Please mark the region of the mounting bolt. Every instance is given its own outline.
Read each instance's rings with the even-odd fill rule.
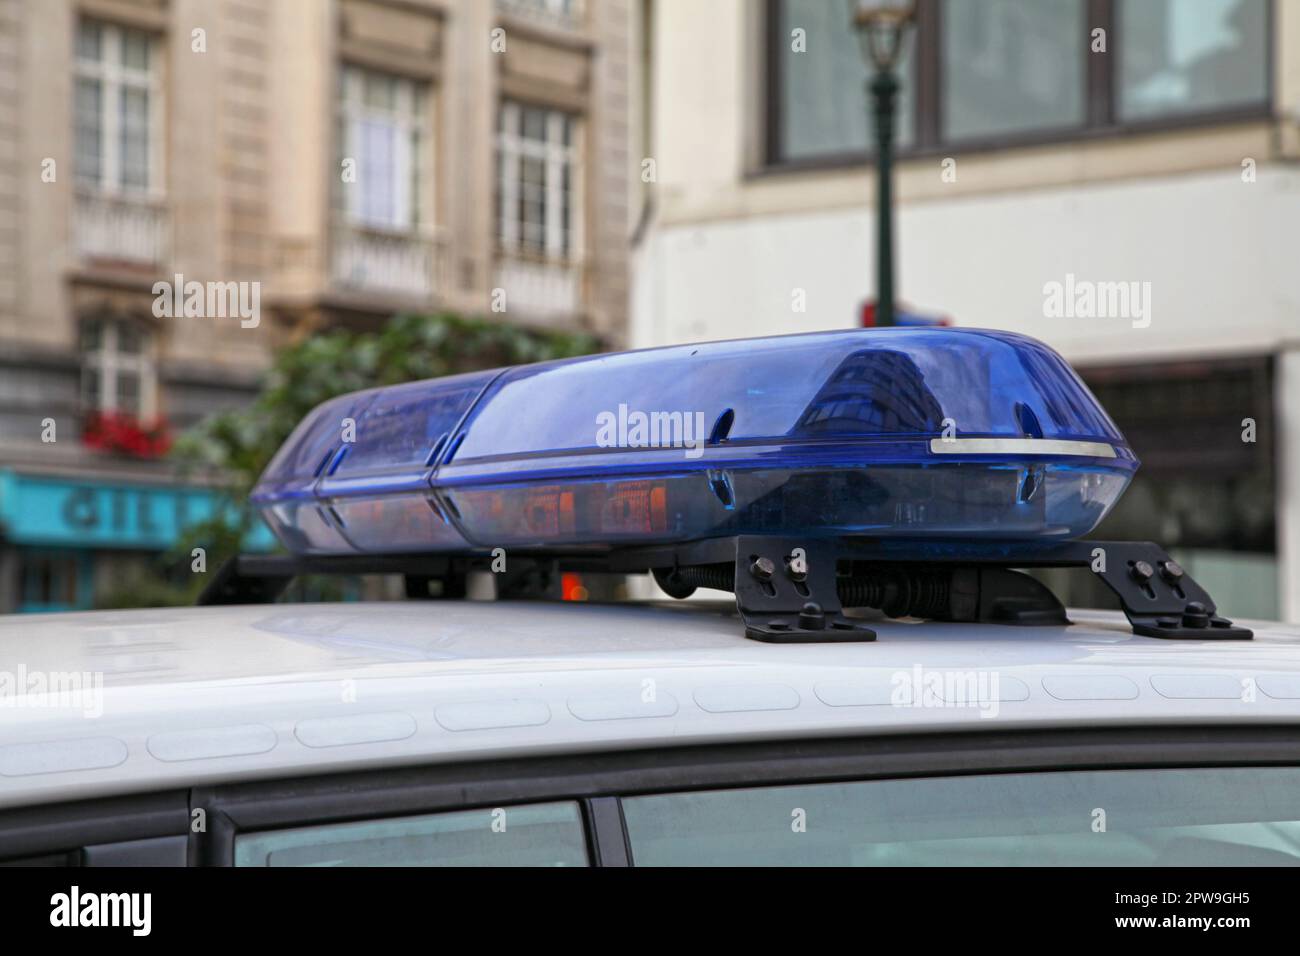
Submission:
[[[1140,583],[1144,584],[1150,580],[1154,575],[1155,571],[1151,564],[1142,560],[1138,560],[1133,565],[1130,571],[1131,576]]]
[[[806,580],[807,576],[807,570],[797,570],[793,565],[793,557],[788,555],[785,559],[785,566],[788,577],[795,582],[802,582]]]
[[[1172,560],[1168,560],[1161,563],[1161,572],[1164,578],[1171,584],[1178,584],[1185,573],[1181,566],[1176,562]]]
[[[1210,620],[1210,615],[1205,606],[1199,602],[1190,602],[1185,606],[1181,624],[1187,628],[1205,628],[1209,626]]]
[[[753,561],[750,567],[750,573],[756,578],[761,581],[767,581],[772,578],[776,570],[774,562],[770,558],[764,557],[759,557]]]
[[[825,614],[820,605],[814,602],[804,604],[798,617],[799,626],[806,630],[820,630],[825,628],[826,624]]]

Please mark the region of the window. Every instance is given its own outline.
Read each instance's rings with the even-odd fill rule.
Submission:
[[[20,549],[21,577],[19,611],[23,613],[72,610],[89,607],[91,570],[88,553],[84,552],[56,549],[46,550]]]
[[[162,142],[158,119],[160,113],[156,74],[155,39],[147,32],[83,19],[77,26],[74,89],[75,143],[75,176],[79,185],[108,192],[147,192],[161,183],[156,161]]]
[[[525,253],[557,260],[572,259],[576,245],[574,233],[577,224],[575,189],[576,175],[575,118],[564,112],[507,101],[502,104],[499,113],[497,141],[497,206],[498,238],[501,248],[508,253]]]
[[[156,415],[156,382],[148,333],[140,326],[130,320],[92,319],[82,325],[82,406],[89,410],[119,412],[145,421]]]
[[[1267,97],[1267,4],[1261,0],[1199,0],[1191,5],[1183,0],[1147,0],[1141,3],[1127,2],[1119,6],[1120,66],[1118,105],[1121,119],[1138,119],[1215,110],[1261,103]]]
[[[1176,560],[1213,596],[1223,616],[1277,619],[1280,615],[1277,564],[1277,449],[1276,376],[1269,358],[1233,358],[1213,361],[1150,363],[1140,371],[1125,364],[1085,367],[1080,374],[1129,442],[1143,465],[1125,493],[1092,536],[1099,539],[1160,540]],[[1064,573],[1052,578],[1051,586],[1069,607],[1111,607],[1115,598],[1095,576]],[[1220,442],[1219,434],[1240,434],[1244,417],[1256,422],[1257,441]],[[1168,424],[1176,414],[1181,422],[1177,436],[1170,435]]]
[[[237,836],[235,846],[235,866],[588,866],[588,859],[582,820],[577,803],[563,802],[474,810],[273,831]]]
[[[1266,116],[1269,106],[1270,1],[1261,0],[916,0],[917,17],[898,69],[901,82],[896,131],[901,153],[1059,139],[1153,123],[1212,121],[1228,115]],[[875,147],[872,111],[866,88],[870,75],[850,24],[848,0],[768,0],[768,52],[766,158],[769,164],[859,161]],[[1106,29],[1107,52],[1092,53],[1093,28]]]
[[[1300,767],[1263,767],[1022,773],[921,778],[682,793],[636,797],[622,802],[635,865],[1037,866],[1154,866],[1300,865]],[[1095,831],[1097,808],[1105,809],[1105,832]]]
[[[429,171],[422,168],[431,152],[425,84],[414,80],[348,65],[341,72],[339,145],[342,159],[355,162],[355,181],[342,184],[342,204],[350,222],[367,227],[408,232],[421,225],[425,185],[432,179]]]

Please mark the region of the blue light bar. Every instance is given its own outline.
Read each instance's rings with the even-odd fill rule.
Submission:
[[[1060,355],[1025,335],[974,330],[890,328],[818,333],[671,347],[580,358],[431,380],[341,396],[314,409],[268,466],[251,498],[285,546],[297,553],[457,552],[495,548],[599,548],[737,534],[866,535],[881,537],[1070,538],[1090,532],[1117,500],[1139,464],[1121,434]]]

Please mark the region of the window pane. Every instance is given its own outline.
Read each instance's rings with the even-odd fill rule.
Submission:
[[[396,95],[394,78],[382,74],[372,73],[366,73],[364,87],[365,105],[372,107],[387,110],[393,110],[395,106]]]
[[[84,351],[96,351],[100,349],[103,338],[103,323],[98,320],[86,321],[82,326],[81,347]]]
[[[75,89],[75,103],[76,179],[86,185],[98,185],[101,179],[102,131],[102,87],[98,80],[77,78]]]
[[[588,866],[588,861],[580,813],[576,804],[568,802],[467,811],[284,830],[237,836],[235,850],[236,866]]]
[[[91,61],[97,61],[101,59],[102,53],[103,31],[101,25],[93,21],[81,20],[78,25],[76,44],[76,51],[78,58]]]
[[[1271,767],[1035,773],[908,779],[657,795],[627,799],[623,805],[635,865],[808,865],[875,866],[980,865],[1125,866],[1300,865],[1300,768]],[[1093,832],[1093,807],[1107,810],[1106,833]]]
[[[524,108],[521,110],[522,116],[522,134],[524,138],[539,141],[544,141],[546,137],[546,128],[547,112],[541,109],[531,108]]]
[[[571,251],[571,186],[570,182],[571,172],[569,165],[565,164],[563,168],[562,187],[562,200],[563,204],[561,225],[562,231],[562,253],[567,257]]]
[[[545,200],[545,162],[539,159],[526,156],[520,160],[519,207],[519,233],[521,244],[531,250],[541,252],[545,247],[545,223],[546,219]]]
[[[138,417],[141,413],[141,393],[139,376],[132,372],[119,371],[116,376],[116,410],[125,414]]]
[[[408,200],[407,223],[412,226],[418,226],[422,223],[423,187],[420,171],[423,158],[421,150],[421,139],[418,127],[410,129],[407,159],[407,194]]]
[[[147,71],[149,67],[149,35],[137,30],[122,29],[122,64],[131,70]]]
[[[849,5],[842,0],[781,0],[778,22],[778,40],[773,54],[780,61],[769,66],[779,70],[780,159],[796,160],[819,156],[874,151],[874,126],[867,125],[871,109],[866,90],[869,75],[855,34],[850,26]],[[900,93],[897,107],[896,142],[903,147],[911,143],[913,135],[913,65],[914,37],[909,35],[899,67]],[[797,28],[806,32],[806,52],[793,52],[792,33]]]
[[[1267,3],[1261,0],[1123,0],[1118,7],[1120,62],[1117,108],[1121,119],[1139,119],[1263,103],[1267,95],[1266,56]]]
[[[396,130],[391,123],[372,119],[363,119],[355,125],[354,140],[359,146],[359,154],[356,186],[360,194],[360,220],[375,225],[396,225],[397,211],[395,202]]]
[[[82,370],[82,403],[84,408],[88,410],[101,410],[105,408],[105,403],[103,393],[102,377],[97,368],[87,367]]]
[[[73,556],[57,552],[26,551],[21,553],[22,582],[21,589],[23,602],[32,610],[44,608],[74,608],[77,604],[77,562]]]
[[[136,327],[128,323],[121,323],[117,325],[118,331],[118,350],[125,354],[135,355],[141,351],[143,340],[140,330]]]
[[[511,212],[507,209],[504,195],[505,185],[505,170],[506,166],[502,149],[498,148],[494,157],[494,199],[496,216],[497,238],[503,241],[507,234],[507,226]]]
[[[1084,85],[1087,36],[1084,18],[1084,0],[1036,0],[1030,4],[1017,0],[945,0],[942,10],[943,23],[942,64],[943,135],[946,140],[990,136],[1083,125],[1085,118]]]
[[[123,87],[121,91],[120,138],[120,157],[121,179],[123,186],[141,189],[147,188],[149,184],[149,115],[148,92],[137,88]]]

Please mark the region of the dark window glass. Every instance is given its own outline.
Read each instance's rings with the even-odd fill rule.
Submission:
[[[1069,137],[1085,131],[1153,119],[1259,108],[1268,104],[1269,1],[1265,0],[1110,0],[1098,8],[1112,13],[1105,54],[1092,54],[1092,0],[930,0],[921,4],[921,20],[907,33],[901,65],[896,137],[899,150],[992,142],[1030,135]],[[861,157],[874,149],[874,115],[866,87],[870,74],[849,21],[847,0],[776,0],[769,26],[769,162]],[[917,109],[916,90],[928,82],[928,94]],[[934,30],[918,45],[917,31]]]
[[[1124,435],[1142,464],[1126,492],[1091,536],[1098,539],[1159,541],[1199,584],[1211,593],[1224,616],[1277,619],[1280,614],[1277,567],[1275,441],[1278,428],[1274,403],[1275,380],[1269,360],[1240,359],[1203,362],[1148,364],[1139,370],[1133,366],[1085,367],[1080,374]],[[1055,570],[1040,572],[1068,607],[1115,607],[1115,596],[1094,575]],[[1254,423],[1253,440],[1245,441],[1246,419]]]
[[[1222,109],[1264,103],[1267,95],[1267,3],[1262,0],[1126,0],[1117,7],[1119,60],[1117,112],[1121,119],[1141,119]]]
[[[97,78],[77,77],[75,81],[75,137],[76,147],[75,158],[76,176],[79,183],[90,186],[98,186],[102,177],[102,150],[103,120],[102,101],[103,91],[101,83]]]
[[[588,859],[581,816],[576,803],[568,802],[454,812],[308,827],[242,835],[236,838],[235,860],[236,866],[588,866]]]
[[[22,600],[25,609],[30,611],[47,609],[58,610],[75,608],[78,604],[78,563],[76,555],[65,552],[26,551],[22,553]]]
[[[947,139],[974,138],[1080,126],[1085,120],[1085,37],[1083,0],[1036,0],[1030,4],[1017,0],[945,0],[943,7],[943,136]]]
[[[1162,866],[1300,865],[1300,767],[1098,771],[977,775],[696,792],[635,797],[622,802],[635,865],[1020,866]],[[1105,832],[1097,830],[1098,808],[1104,811]]]
[[[869,127],[870,105],[866,88],[869,76],[855,32],[850,28],[849,5],[841,0],[785,0],[780,5],[778,32],[773,45],[773,55],[781,60],[774,66],[780,70],[779,134],[781,159],[795,160],[827,155],[864,152],[874,147],[874,127]],[[901,84],[896,125],[897,144],[905,147],[913,141],[913,41],[910,37],[898,69]],[[801,30],[806,49],[795,52],[795,30]]]

